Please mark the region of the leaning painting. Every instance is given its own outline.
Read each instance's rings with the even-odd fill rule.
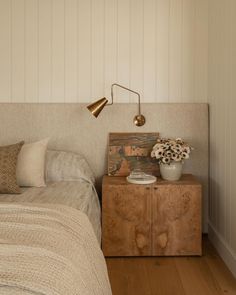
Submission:
[[[125,176],[129,175],[132,170],[136,169],[140,169],[145,172],[152,175],[159,176],[159,166],[156,159],[151,158],[150,154],[153,146],[156,142],[158,137],[159,137],[159,133],[109,133],[108,159],[108,175],[113,176]]]

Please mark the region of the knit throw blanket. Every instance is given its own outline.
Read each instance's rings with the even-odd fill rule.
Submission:
[[[0,295],[16,294],[27,295],[31,294],[44,295],[111,295],[111,290],[104,258],[91,225],[86,215],[78,210],[64,206],[60,206],[20,204],[2,204],[0,206]]]

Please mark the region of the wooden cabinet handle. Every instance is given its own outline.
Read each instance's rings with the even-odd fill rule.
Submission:
[[[154,187],[154,190],[158,190],[158,187]]]

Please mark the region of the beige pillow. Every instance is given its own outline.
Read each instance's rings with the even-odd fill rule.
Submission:
[[[34,143],[24,144],[20,152],[18,157],[16,173],[17,177],[17,182],[19,186],[34,187],[40,187],[45,186],[45,157],[48,143],[49,139],[48,138]]]
[[[15,194],[20,193],[20,189],[18,185],[17,186],[16,174],[17,158],[20,151],[24,143],[23,141],[21,142],[13,145],[5,146],[0,147],[0,193],[9,194]]]

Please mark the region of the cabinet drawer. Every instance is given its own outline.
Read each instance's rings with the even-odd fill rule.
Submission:
[[[153,190],[152,199],[152,254],[157,256],[186,255],[201,255],[201,210],[201,185],[172,185],[170,186],[160,186],[156,189]]]
[[[103,212],[102,217],[102,248],[105,256],[147,256],[151,255],[151,196],[150,192],[151,190],[149,186],[136,186],[108,185],[103,187],[103,197],[102,208]]]

